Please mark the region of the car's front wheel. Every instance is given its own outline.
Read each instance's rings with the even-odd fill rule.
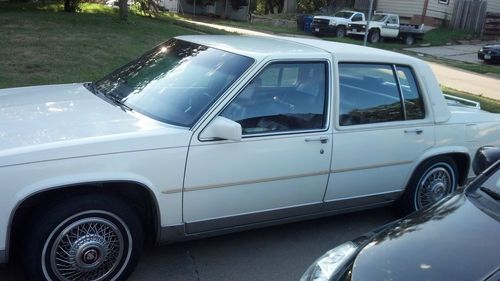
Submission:
[[[346,28],[343,26],[338,26],[336,30],[336,37],[341,38],[345,37],[346,35]]]
[[[410,213],[426,207],[440,200],[456,190],[457,187],[458,171],[456,164],[449,156],[440,156],[431,159],[425,162],[416,169],[400,202],[401,208],[404,213]]]
[[[378,29],[371,29],[368,36],[369,38],[369,42],[372,43],[378,43],[381,39],[380,33]]]
[[[24,252],[24,263],[28,280],[96,281],[107,280],[124,280],[132,271],[136,264],[142,248],[143,240],[142,226],[137,213],[130,207],[122,201],[111,196],[102,195],[94,196],[84,195],[80,197],[70,198],[43,211],[32,221],[32,230],[27,234]]]

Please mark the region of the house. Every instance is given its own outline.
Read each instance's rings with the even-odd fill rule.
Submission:
[[[218,0],[212,1],[196,0],[159,0],[162,5],[168,10],[174,12],[184,13],[196,15],[200,15],[211,16],[236,20],[247,20],[249,13],[249,6],[247,1],[247,5],[240,6],[238,9],[234,9],[231,4],[231,0]],[[253,1],[255,0],[248,0]]]
[[[451,20],[455,2],[460,0],[377,0],[376,9],[379,12],[397,13],[402,19],[415,24],[425,23],[424,24],[432,26],[439,26]],[[491,12],[500,13],[500,0],[487,0],[487,12]]]
[[[173,12],[178,12],[179,4],[178,0],[158,0],[158,4],[163,7],[168,11]]]

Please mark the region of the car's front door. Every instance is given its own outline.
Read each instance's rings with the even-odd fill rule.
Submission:
[[[394,38],[398,36],[399,32],[399,20],[397,16],[393,15],[389,16],[388,16],[387,20],[386,20],[384,25],[382,28],[381,32],[381,36],[384,37]]]
[[[330,99],[328,98],[329,88],[329,63],[322,61],[306,61],[302,62],[277,62],[268,65],[237,94],[218,115],[225,117],[241,124],[243,136],[241,141],[202,139],[198,137],[202,129],[197,132],[190,145],[185,177],[183,201],[183,216],[186,223],[186,230],[190,233],[237,226],[318,211],[325,193],[330,168],[331,152],[331,129],[328,120]]]
[[[362,204],[375,204],[394,200],[404,189],[412,169],[419,158],[428,149],[434,145],[434,131],[432,119],[421,95],[417,80],[411,68],[407,66],[382,64],[339,63],[339,99],[337,129],[333,136],[333,152],[331,172],[328,189],[325,198],[329,206],[336,208],[358,207]]]

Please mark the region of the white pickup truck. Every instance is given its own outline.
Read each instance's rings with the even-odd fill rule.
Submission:
[[[481,145],[500,145],[500,115],[481,111],[476,104],[465,106],[456,102],[448,105],[429,66],[416,58],[381,50],[311,39],[272,37],[198,36],[172,38],[95,83],[40,86],[0,90],[0,261],[5,262],[12,256],[20,257],[27,280],[122,280],[134,269],[144,243],[167,243],[398,203],[406,211],[418,210],[450,194],[470,177],[470,157]]]
[[[334,35],[340,38],[345,36],[348,24],[354,22],[365,21],[365,14],[361,12],[353,11],[341,11],[336,13],[332,16],[315,16],[311,25],[311,29],[313,34],[317,36]]]
[[[384,38],[396,38],[411,46],[417,39],[422,39],[424,36],[423,25],[413,25],[401,23],[398,15],[394,14],[380,13],[375,13],[372,20],[370,21],[368,29],[369,29],[368,40],[372,43],[376,43],[380,41]],[[347,35],[364,35],[365,33],[367,22],[363,21],[364,22],[349,23],[347,30]]]

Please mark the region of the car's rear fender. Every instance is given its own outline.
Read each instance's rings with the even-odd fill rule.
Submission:
[[[436,147],[433,147],[427,150],[415,161],[411,170],[412,171],[407,177],[406,181],[408,184],[410,180],[416,169],[423,163],[430,159],[440,156],[448,156],[452,158],[457,166],[459,174],[458,184],[463,185],[467,182],[470,169],[470,164],[471,158],[469,150],[463,146],[440,146]]]

